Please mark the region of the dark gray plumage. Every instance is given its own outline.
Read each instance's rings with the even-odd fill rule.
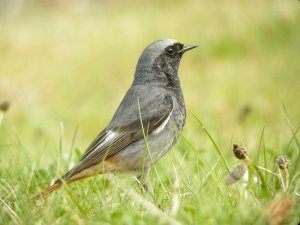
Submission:
[[[137,65],[133,82],[122,101],[109,124],[97,137],[91,144],[81,158],[77,165],[44,191],[35,197],[44,196],[60,187],[63,181],[68,183],[88,177],[103,173],[129,171],[136,173],[139,179],[144,183],[151,166],[164,156],[168,151],[176,142],[185,124],[186,112],[184,100],[180,85],[178,74],[178,68],[183,53],[197,46],[191,45],[184,45],[173,39],[163,39],[154,42],[145,49],[140,57]]]

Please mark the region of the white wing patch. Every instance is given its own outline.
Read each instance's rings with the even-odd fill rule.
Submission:
[[[114,131],[109,130],[106,135],[104,139],[101,144],[100,144],[92,151],[85,157],[85,159],[87,158],[100,148],[115,137],[117,134],[117,132],[112,132]]]
[[[159,127],[155,129],[152,133],[155,135],[159,134],[165,127],[167,124],[173,112],[173,109],[175,108],[173,108],[168,116]]]

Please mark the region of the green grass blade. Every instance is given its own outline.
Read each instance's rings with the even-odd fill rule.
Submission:
[[[226,168],[228,173],[230,173],[230,171],[229,166],[228,166],[224,157],[220,149],[216,143],[212,136],[209,132],[204,126],[203,124],[197,116],[192,113],[193,116],[200,125],[203,130],[207,135],[211,141],[214,147],[221,158]]]

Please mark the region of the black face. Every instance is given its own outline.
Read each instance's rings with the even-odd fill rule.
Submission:
[[[163,52],[159,55],[157,59],[155,60],[154,67],[157,72],[156,75],[157,77],[164,86],[173,87],[175,87],[179,86],[178,69],[181,58],[183,54],[182,50],[184,46],[184,45],[178,42],[176,43],[166,47]]]
[[[184,46],[184,45],[180,43],[176,43],[171,46],[167,46],[169,47],[165,48],[165,54],[168,56],[172,57],[172,58],[176,56],[176,55],[180,57],[182,56],[182,53],[180,53],[180,50],[182,50]]]

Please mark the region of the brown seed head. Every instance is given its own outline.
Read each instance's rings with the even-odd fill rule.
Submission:
[[[243,159],[242,160],[247,158],[248,156],[248,154],[246,148],[241,145],[235,144],[233,144],[233,152],[235,156],[239,159]]]
[[[10,102],[8,101],[3,101],[0,105],[0,111],[5,112],[9,109],[10,105]]]
[[[235,167],[234,168],[227,177],[225,181],[226,184],[229,185],[230,185],[238,181],[243,177],[247,170],[248,169],[246,165],[244,164],[240,164],[242,165],[239,165]]]
[[[276,160],[276,162],[280,169],[285,170],[283,169],[288,169],[290,162],[290,160],[288,159],[289,158],[283,155],[279,156]]]
[[[294,202],[292,198],[288,196],[284,196],[280,195],[278,197],[277,195],[266,209],[264,213],[264,217],[266,220],[268,225],[281,225],[285,223],[289,218],[291,215],[292,208],[294,204]]]

